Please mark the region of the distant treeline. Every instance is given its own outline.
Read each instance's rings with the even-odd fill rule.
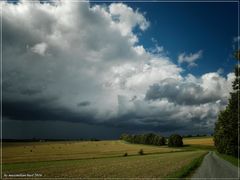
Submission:
[[[131,143],[140,144],[159,145],[158,146],[164,145],[166,144],[166,140],[165,137],[160,136],[152,133],[148,133],[148,134],[130,135],[131,134],[122,134],[120,137],[120,139]]]
[[[43,139],[34,138],[30,139],[2,139],[2,142],[40,142],[55,141],[99,141],[101,140],[96,138],[84,139],[83,138],[77,139]]]
[[[198,137],[204,137],[209,136],[213,136],[213,134],[208,135],[206,134],[198,134],[196,135],[184,135],[181,137],[185,138]]]

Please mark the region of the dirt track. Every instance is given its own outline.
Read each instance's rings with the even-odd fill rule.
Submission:
[[[201,178],[201,180],[204,180],[204,178],[217,178],[215,179],[222,178],[226,178],[230,180],[233,179],[239,179],[238,177],[238,173],[239,169],[228,162],[224,160],[219,157],[213,152],[209,152],[204,158],[204,159],[201,165],[196,171],[194,175],[193,174],[192,179],[196,179]]]

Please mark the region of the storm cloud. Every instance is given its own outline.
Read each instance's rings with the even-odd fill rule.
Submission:
[[[171,131],[197,129],[201,128],[206,129],[213,128],[218,112],[225,107],[231,88],[231,83],[235,76],[230,72],[226,78],[215,72],[211,72],[198,77],[190,74],[186,76],[182,75],[183,69],[162,51],[153,50],[149,51],[139,44],[138,34],[134,32],[137,28],[142,34],[152,25],[145,17],[143,12],[133,9],[124,3],[112,3],[108,5],[92,5],[88,2],[71,3],[66,1],[58,1],[54,3],[29,3],[24,0],[16,4],[3,2],[3,116],[7,119],[22,121],[59,121],[92,124],[99,124],[105,126],[144,130]]]

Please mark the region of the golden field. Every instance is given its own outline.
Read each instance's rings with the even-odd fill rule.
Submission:
[[[3,175],[7,176],[11,174],[39,174],[44,178],[64,177],[107,178],[130,178],[147,177],[151,178],[172,177],[178,177],[177,174],[190,165],[191,165],[194,160],[203,156],[208,151],[193,149],[188,147],[176,148],[170,148],[166,146],[158,146],[134,144],[130,144],[119,140],[114,141],[78,141],[46,142],[37,142],[3,143]],[[211,141],[207,139],[192,139],[184,139],[184,143],[192,144],[194,145],[198,143],[203,144],[209,144]],[[138,155],[139,149],[143,149],[145,155]],[[129,156],[123,156],[126,152]]]
[[[3,163],[31,162],[47,161],[54,160],[60,160],[83,159],[87,159],[103,157],[110,157],[123,156],[125,152],[129,155],[137,155],[139,150],[143,149],[145,154],[160,153],[173,152],[182,150],[179,148],[170,148],[166,146],[154,146],[134,144],[127,143],[123,141],[118,140],[116,141],[88,141],[84,142],[78,141],[73,141],[51,142],[36,142],[14,143],[3,143]]]
[[[179,170],[184,166],[188,165],[193,159],[198,157],[205,153],[202,151],[191,151],[189,152],[183,152],[179,153],[175,152],[171,153],[137,156],[118,157],[110,158],[106,158],[78,160],[51,161],[46,162],[30,163],[24,163],[8,164],[4,166],[3,173],[30,173],[28,174],[37,173],[41,174],[45,177],[72,177],[95,178],[102,178],[106,177],[111,178],[120,178],[155,177],[165,177]]]
[[[213,137],[195,137],[193,138],[183,138],[183,143],[186,145],[195,145],[210,146],[214,146],[214,144]]]

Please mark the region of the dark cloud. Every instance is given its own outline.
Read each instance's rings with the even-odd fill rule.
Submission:
[[[35,95],[42,92],[41,90],[33,89],[24,89],[26,90],[22,90],[20,93],[24,95],[30,95],[28,96]]]
[[[45,124],[53,124],[53,121],[57,123],[53,130],[61,124],[68,123],[75,123],[77,127],[81,124],[81,126],[88,126],[87,130],[91,131],[94,127],[99,129],[109,129],[110,131],[114,129],[118,129],[119,130],[117,134],[120,134],[126,132],[130,132],[134,133],[141,132],[160,132],[166,135],[173,132],[182,132],[183,134],[190,133],[195,133],[193,129],[198,129],[198,132],[203,132],[210,133],[214,127],[205,123],[208,122],[208,118],[212,116],[215,118],[216,114],[206,115],[205,119],[201,119],[202,113],[197,114],[190,118],[185,115],[177,115],[178,119],[172,115],[175,113],[179,114],[178,109],[167,112],[159,110],[155,115],[145,115],[138,112],[128,112],[115,118],[109,119],[107,121],[96,119],[96,112],[91,111],[91,113],[81,112],[74,112],[66,108],[50,105],[53,103],[45,99],[32,102],[26,102],[22,101],[17,103],[15,102],[3,102],[3,115],[4,119],[15,120],[23,123],[20,124],[32,124],[33,128],[35,123],[39,124],[41,121]],[[92,133],[92,136],[89,135],[89,133],[79,133],[79,136],[71,135],[67,135],[64,137],[70,137],[75,138],[81,136],[82,137],[92,137],[93,136],[110,138],[117,137],[116,134],[112,136],[110,135],[103,135],[102,130],[98,133]],[[48,137],[54,138],[57,137],[63,137],[65,133],[57,133],[57,136],[48,133]],[[41,132],[45,131],[49,132],[49,127],[44,126]],[[11,127],[4,127],[5,129],[9,129]],[[12,137],[15,137],[14,134],[18,134],[14,132]],[[10,136],[8,132],[6,136]],[[21,128],[26,130],[27,128]],[[17,125],[18,123],[14,123]],[[31,133],[34,135],[35,133]]]
[[[85,107],[83,106],[88,106],[92,103],[88,101],[84,101],[79,103],[76,105],[81,107],[82,106]]]
[[[164,112],[154,116],[147,117],[136,112],[129,112],[119,116],[115,118],[110,119],[107,121],[99,121],[93,116],[95,116],[94,112],[89,113],[83,112],[74,112],[66,108],[54,106],[51,104],[53,100],[45,99],[41,99],[31,102],[24,101],[16,102],[11,102],[3,101],[3,117],[8,119],[26,121],[61,121],[77,123],[85,123],[91,125],[102,125],[107,127],[124,128],[130,130],[146,130],[153,131],[158,130],[164,132],[180,129],[182,130],[188,128],[189,124],[185,124],[180,121],[172,123],[171,117],[171,113]]]
[[[158,100],[166,98],[171,102],[184,105],[198,105],[212,102],[216,102],[218,100],[225,100],[225,98],[223,98],[221,94],[213,93],[209,93],[200,85],[195,83],[178,81],[174,79],[167,79],[163,81],[162,80],[161,84],[155,84],[149,87],[148,91],[146,93],[145,99],[148,100]]]
[[[40,100],[32,101],[23,101],[15,102],[7,101],[3,101],[2,105],[3,111],[3,116],[9,119],[27,121],[38,121],[36,120],[45,121],[58,121],[79,122],[83,122],[91,124],[91,123],[95,122],[94,117],[93,119],[94,113],[92,111],[91,115],[87,113],[80,113],[74,112],[66,108],[55,105],[50,103],[53,102],[49,99],[38,99]]]
[[[22,139],[41,138],[50,139],[48,138],[57,139],[78,139],[82,138],[87,139],[93,138],[102,139],[118,139],[123,132],[126,132],[126,130],[119,128],[107,127],[105,126],[82,123],[76,123],[64,121],[24,121],[4,119],[2,123],[3,127],[3,139]]]

